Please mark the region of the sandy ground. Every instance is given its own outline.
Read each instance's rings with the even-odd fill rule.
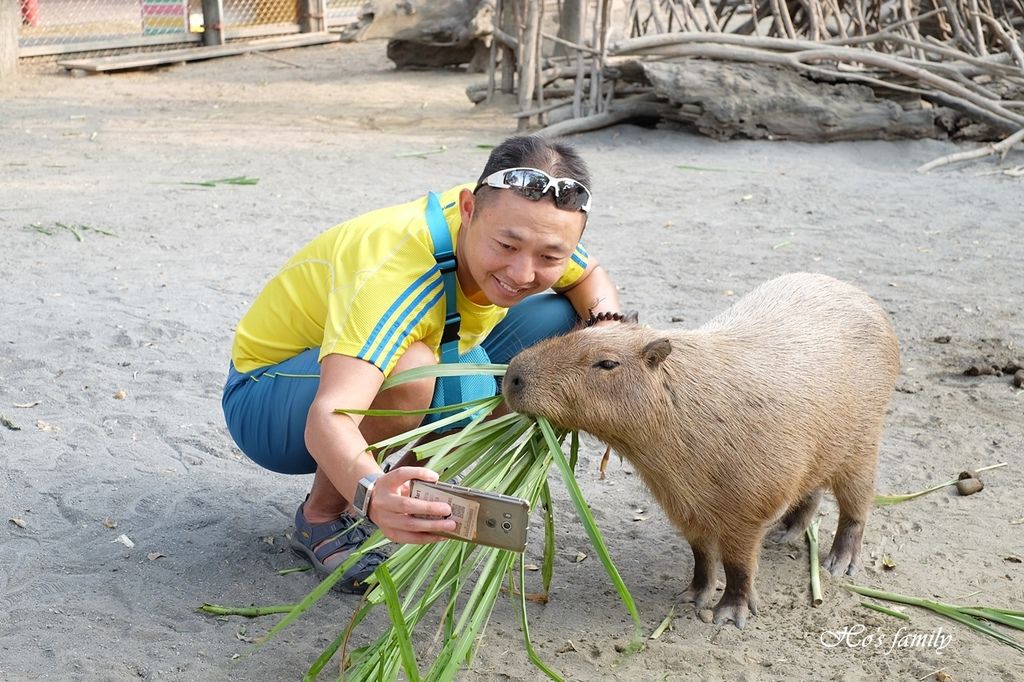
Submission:
[[[0,430],[0,679],[296,680],[349,617],[355,599],[331,594],[293,627],[251,656],[245,640],[267,631],[273,620],[216,619],[194,611],[204,601],[238,605],[286,603],[302,597],[315,584],[310,574],[276,574],[299,563],[286,546],[293,512],[310,480],[266,473],[240,455],[223,427],[219,401],[234,324],[264,281],[293,250],[319,231],[353,214],[475,178],[490,145],[514,131],[503,111],[473,108],[462,91],[481,77],[454,72],[395,73],[377,43],[274,52],[298,66],[252,55],[149,72],[72,79],[44,68],[0,84],[0,411],[18,430]],[[968,466],[1010,463],[988,474],[983,493],[960,498],[950,488],[906,505],[877,509],[866,533],[864,584],[924,597],[1024,609],[1023,395],[1006,376],[962,377],[972,363],[1024,360],[1021,180],[992,174],[989,160],[921,176],[914,167],[956,148],[939,142],[829,144],[715,142],[683,132],[618,127],[574,140],[593,167],[597,199],[586,241],[620,283],[623,301],[652,326],[697,326],[762,281],[786,271],[815,270],[854,282],[878,298],[891,314],[902,346],[903,367],[882,446],[877,488],[886,492],[914,490],[949,479]],[[570,680],[924,679],[943,667],[957,680],[1024,679],[1024,654],[919,610],[908,624],[860,607],[857,599],[826,579],[824,606],[809,607],[806,546],[765,547],[757,580],[763,608],[744,631],[707,624],[683,605],[671,631],[625,660],[615,650],[629,641],[630,621],[595,559],[574,560],[588,543],[557,483],[559,553],[551,602],[531,607],[532,631],[541,656]],[[626,465],[613,458],[606,481],[596,477],[600,446],[588,440],[579,479],[650,633],[677,602],[693,567],[688,549]],[[532,680],[541,677],[524,655],[515,605],[501,599],[467,679]],[[258,185],[205,188],[181,183],[245,175],[259,179]],[[831,500],[822,509],[822,543],[827,550],[837,517]],[[907,632],[934,637],[905,647]],[[380,616],[365,625],[370,635],[385,625]],[[1005,166],[1024,163],[1018,151]]]

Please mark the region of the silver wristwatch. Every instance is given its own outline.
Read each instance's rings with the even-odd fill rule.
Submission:
[[[357,513],[363,517],[367,517],[373,489],[376,481],[383,474],[379,472],[375,472],[366,475],[358,481],[352,504]]]

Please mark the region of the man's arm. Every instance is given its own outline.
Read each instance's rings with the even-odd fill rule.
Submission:
[[[375,400],[384,380],[380,370],[369,362],[339,354],[330,354],[321,361],[321,377],[318,391],[308,414],[305,433],[306,446],[321,470],[345,499],[352,501],[358,480],[370,473],[380,473],[381,469],[366,448],[368,444],[359,428],[363,416],[334,413],[335,408],[368,409]],[[422,467],[401,467],[393,470],[377,479],[372,494],[370,512],[371,518],[388,538],[396,542],[420,544],[444,539],[435,532],[455,530],[455,521],[446,518],[436,519],[416,518],[413,514],[446,517],[452,512],[447,504],[426,502],[408,497],[408,481],[414,478],[432,482],[438,479],[437,473]]]
[[[561,291],[571,302],[579,317],[584,321],[590,318],[591,314],[596,314],[602,312],[619,312],[620,308],[617,290],[607,272],[592,254],[589,259],[588,267],[579,280],[568,288]]]

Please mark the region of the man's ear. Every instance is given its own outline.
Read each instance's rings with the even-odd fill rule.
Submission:
[[[477,208],[476,203],[477,198],[469,188],[463,188],[460,192],[458,201],[462,226],[469,225]]]

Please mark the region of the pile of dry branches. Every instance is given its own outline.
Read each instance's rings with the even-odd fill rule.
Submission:
[[[708,127],[721,124],[720,117],[709,123],[708,102],[731,94],[736,79],[722,77],[719,93],[692,94],[693,79],[681,87],[677,76],[697,67],[740,70],[745,81],[769,74],[770,88],[778,88],[779,73],[815,88],[843,88],[844,97],[855,91],[869,103],[871,125],[834,134],[788,129],[772,135],[773,117],[757,123],[769,132],[760,136],[808,139],[841,139],[901,136],[953,137],[1003,141],[972,154],[1004,153],[1024,138],[1024,0],[674,0],[562,0],[553,8],[541,0],[497,0],[489,84],[469,96],[482,99],[500,90],[517,93],[521,128],[536,122],[549,134],[567,134],[638,118],[684,121],[715,135]],[[750,129],[725,128],[718,136],[750,135]],[[716,79],[703,74],[698,84],[703,87]],[[830,96],[825,92],[821,107],[826,107]],[[893,101],[903,108],[893,114]],[[744,109],[744,116],[759,115]],[[612,41],[613,35],[630,36]]]

